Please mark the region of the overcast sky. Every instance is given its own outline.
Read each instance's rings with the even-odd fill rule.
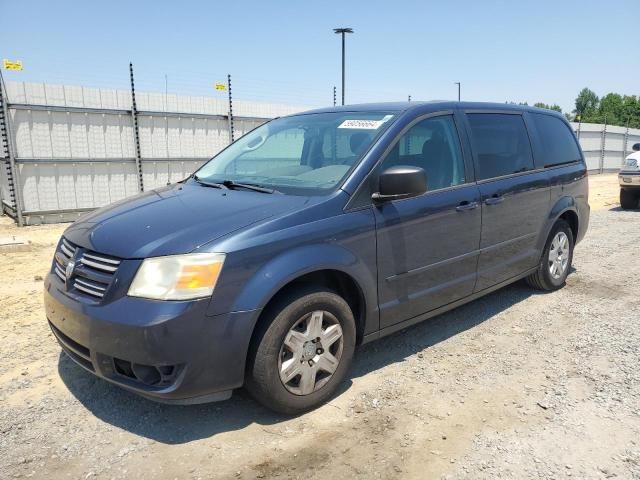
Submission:
[[[610,92],[640,94],[640,69],[639,0],[433,1],[240,1],[56,1],[0,0],[0,57],[24,62],[23,72],[3,72],[6,79],[128,88],[128,61],[134,62],[139,89],[164,91],[166,78],[169,93],[225,95],[214,91],[213,84],[232,73],[234,97],[317,106],[332,103],[332,85],[340,86],[340,42],[332,27],[351,26],[356,32],[347,38],[347,103],[401,100],[453,99],[457,96],[456,80],[462,82],[462,100],[559,103],[565,111],[572,109],[577,92],[586,85],[600,95]]]

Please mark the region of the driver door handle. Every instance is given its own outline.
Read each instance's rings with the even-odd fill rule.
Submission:
[[[456,211],[461,212],[475,209],[479,206],[478,202],[472,201],[474,202],[470,202],[466,200],[462,202],[456,207]]]

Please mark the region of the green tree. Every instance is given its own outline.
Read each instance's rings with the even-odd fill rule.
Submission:
[[[575,110],[572,112],[582,117],[582,121],[588,121],[587,119],[595,113],[598,107],[599,102],[599,98],[594,92],[589,89],[585,87],[580,92],[577,97],[575,101]]]
[[[534,107],[546,109],[556,111],[562,114],[562,110],[560,106],[556,104],[550,105],[540,102],[534,103]]]
[[[624,95],[622,98],[622,106],[621,113],[622,117],[621,120],[626,127],[627,124],[632,128],[640,128],[640,98],[633,95]]]
[[[626,123],[626,119],[624,114],[623,99],[621,95],[614,93],[609,93],[601,98],[599,103],[597,115],[598,123],[604,123],[606,118],[607,124],[618,125],[622,125]]]

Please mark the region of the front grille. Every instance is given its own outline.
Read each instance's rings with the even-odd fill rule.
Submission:
[[[53,272],[65,283],[69,282],[72,288],[82,295],[86,295],[96,299],[102,299],[108,290],[120,264],[121,260],[114,257],[105,255],[81,248],[74,245],[63,237],[54,258]],[[75,266],[69,281],[66,276],[66,270],[69,263],[73,258]]]

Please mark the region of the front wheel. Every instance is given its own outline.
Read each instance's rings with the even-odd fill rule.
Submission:
[[[638,208],[640,193],[631,189],[625,188],[621,188],[620,193],[620,203],[622,209],[633,209]]]
[[[564,285],[572,263],[574,244],[574,240],[573,233],[568,223],[563,220],[558,220],[552,229],[545,246],[537,271],[526,278],[530,286],[540,290],[551,291],[559,289]]]
[[[354,353],[356,334],[354,317],[346,301],[337,294],[327,291],[309,291],[290,295],[280,301],[278,305],[265,320],[251,351],[246,386],[254,398],[272,410],[287,414],[297,414],[319,406],[330,398],[346,375]]]

